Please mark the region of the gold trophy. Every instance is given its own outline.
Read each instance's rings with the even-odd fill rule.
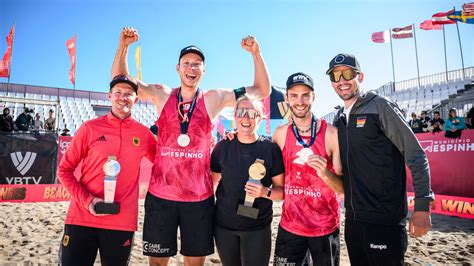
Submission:
[[[103,165],[104,175],[105,173],[104,180],[104,202],[99,202],[95,204],[94,209],[97,214],[118,214],[120,211],[120,204],[114,202],[115,191],[116,187],[116,183],[117,177],[120,171],[120,165],[117,160],[115,156],[109,156],[107,162]]]
[[[264,160],[258,159],[249,167],[249,177],[248,182],[259,184],[261,180],[266,176],[266,170],[264,164]],[[244,204],[239,204],[237,211],[237,214],[243,216],[255,219],[258,217],[259,209],[253,207],[253,205],[255,198],[251,196],[247,193],[245,197],[245,201]]]

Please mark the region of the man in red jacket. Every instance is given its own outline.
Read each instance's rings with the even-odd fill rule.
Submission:
[[[72,197],[65,223],[65,228],[59,254],[60,265],[93,265],[97,254],[100,249],[101,262],[105,265],[127,265],[132,247],[134,231],[137,230],[139,175],[141,159],[146,156],[151,162],[155,155],[155,138],[149,129],[132,118],[131,113],[132,106],[137,102],[138,98],[137,94],[138,88],[137,82],[131,77],[126,75],[115,76],[110,85],[109,98],[112,104],[111,111],[106,115],[86,122],[79,128],[59,166],[58,175],[61,182],[67,189],[71,193]],[[120,165],[116,181],[115,195],[113,201],[120,204],[119,214],[97,214],[94,207],[100,202],[104,202],[104,164],[112,160]],[[79,178],[74,176],[74,171],[82,160],[82,165]]]

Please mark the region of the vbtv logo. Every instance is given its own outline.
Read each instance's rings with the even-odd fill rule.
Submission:
[[[40,184],[42,176],[34,177],[36,176],[25,176],[32,167],[34,163],[38,153],[27,151],[23,157],[22,152],[14,152],[10,153],[11,159],[16,169],[22,176],[5,177],[7,183],[11,185],[34,184]]]
[[[21,152],[12,152],[14,153],[10,153],[10,156],[14,165],[19,172],[23,175],[24,175],[29,171],[33,164],[36,158],[37,153],[31,152],[26,152],[25,157],[22,156]]]

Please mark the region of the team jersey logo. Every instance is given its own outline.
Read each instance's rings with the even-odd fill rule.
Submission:
[[[140,139],[137,137],[133,137],[133,145],[137,147],[140,146]]]
[[[68,246],[69,240],[69,236],[68,235],[64,235],[63,240],[63,245],[64,247]]]
[[[304,165],[308,162],[310,156],[314,154],[312,150],[309,148],[304,148],[302,149],[296,153],[296,156],[299,156],[292,162],[294,163]]]
[[[359,128],[361,128],[365,126],[366,121],[366,117],[364,116],[362,117],[357,117],[356,123],[356,127]]]

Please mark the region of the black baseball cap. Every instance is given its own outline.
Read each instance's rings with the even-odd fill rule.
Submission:
[[[130,85],[135,91],[138,95],[138,84],[135,78],[132,77],[128,75],[118,75],[114,77],[110,83],[110,89],[112,89],[116,84],[121,83],[126,83]]]
[[[361,71],[360,66],[357,60],[354,55],[341,53],[337,55],[331,60],[329,64],[329,69],[325,72],[328,76],[334,68],[338,66],[348,66],[359,72]]]
[[[180,53],[179,59],[181,59],[185,54],[192,53],[196,54],[200,56],[203,62],[205,61],[205,58],[203,52],[198,47],[194,45],[190,45],[182,49]]]
[[[313,92],[314,90],[314,86],[313,79],[307,74],[302,72],[298,72],[289,76],[286,83],[286,90],[288,90],[295,85],[302,84],[308,86]]]

